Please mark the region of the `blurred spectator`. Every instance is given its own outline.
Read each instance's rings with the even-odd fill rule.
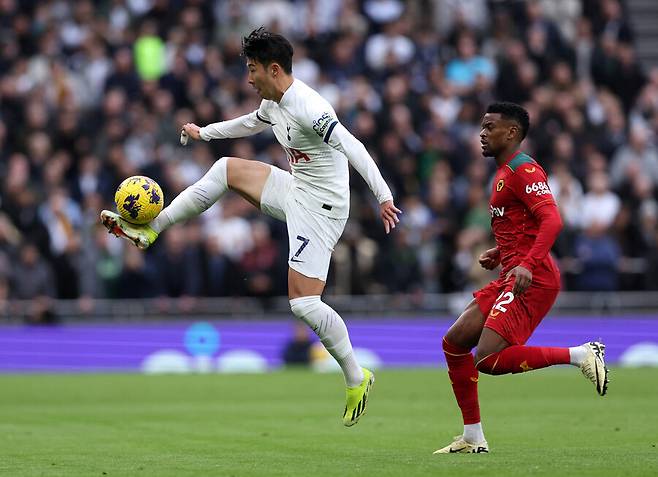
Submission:
[[[357,294],[363,294],[382,290],[376,290],[373,283],[373,272],[375,268],[375,260],[378,254],[378,245],[373,239],[364,236],[358,221],[348,220],[342,238],[336,246],[332,258],[332,267],[330,271],[333,275],[334,291],[338,295]]]
[[[639,175],[645,175],[656,185],[658,185],[658,150],[649,137],[649,132],[646,127],[636,124],[631,129],[628,144],[620,147],[612,158],[610,174],[613,187],[617,188],[625,184],[630,183]]]
[[[610,232],[612,226],[620,210],[621,203],[617,195],[610,191],[608,178],[606,172],[592,172],[588,179],[588,190],[583,199],[579,226],[583,231],[575,239],[575,256],[580,268],[576,282],[578,289],[589,291],[609,291],[618,289],[618,267],[621,256],[621,250]]]
[[[547,18],[549,18],[560,30],[561,36],[568,41],[573,41],[576,36],[577,23],[582,11],[582,5],[580,0],[562,0],[558,2],[550,0],[540,0],[541,9]]]
[[[613,291],[618,289],[619,285],[618,265],[621,255],[619,247],[612,237],[603,233],[602,228],[592,227],[578,237],[575,244],[576,258],[581,267],[577,277],[576,284],[577,290],[588,291]]]
[[[606,231],[611,227],[620,209],[620,200],[616,194],[610,190],[608,177],[606,173],[602,172],[593,172],[588,179],[588,190],[582,199],[580,218],[578,225],[581,229],[586,230],[592,227]]]
[[[394,294],[409,293],[416,292],[421,289],[422,278],[420,267],[419,259],[413,247],[412,241],[408,229],[404,227],[398,227],[393,237],[392,243],[386,248],[381,250],[377,262],[377,274],[378,280],[384,283],[387,291]]]
[[[490,59],[478,54],[478,48],[475,36],[469,32],[462,32],[457,39],[457,57],[448,63],[446,67],[446,78],[455,89],[457,94],[464,95],[470,93],[475,86],[477,80],[481,80],[485,82],[485,88],[495,80],[496,70],[494,63]]]
[[[489,20],[489,13],[485,0],[432,0],[434,17],[434,22],[439,32],[444,38],[450,36],[454,31],[464,29],[474,30],[480,32],[484,32]]]
[[[140,79],[134,69],[133,65],[132,52],[127,48],[120,48],[115,53],[113,59],[113,71],[107,78],[105,85],[105,92],[116,88],[122,90],[131,101],[138,99],[141,92],[141,86]]]
[[[382,32],[371,36],[367,41],[365,45],[365,56],[367,64],[373,71],[389,70],[393,70],[398,67],[407,64],[412,59],[415,52],[415,46],[412,40],[408,36],[408,23],[404,20],[394,20],[384,25]]]
[[[81,253],[80,280],[80,292],[81,296],[92,298],[113,298],[119,296],[118,284],[122,268],[122,261],[121,256],[123,244],[119,247],[101,224],[94,224],[82,237],[83,244]]]
[[[52,308],[52,300],[56,294],[53,270],[40,254],[36,246],[28,241],[20,246],[18,262],[14,264],[11,277],[10,296],[15,299],[29,301],[26,318],[30,323],[43,324],[56,322],[56,316]]]
[[[293,326],[293,336],[284,346],[282,353],[282,358],[285,365],[292,366],[306,366],[310,364],[311,358],[311,350],[313,343],[310,334],[308,326],[305,326],[304,323],[296,322]]]
[[[201,260],[200,239],[198,232],[198,225],[191,224],[186,227],[179,225],[170,228],[170,232],[163,236],[164,242],[163,246],[154,251],[156,260],[154,266],[158,270],[155,274],[155,288],[159,295],[170,297],[193,297],[200,296],[202,291],[202,276],[199,272],[202,268]]]
[[[258,297],[268,297],[285,294],[285,287],[280,286],[286,282],[276,278],[285,276],[286,268],[276,242],[272,239],[268,224],[263,221],[257,220],[251,223],[251,234],[253,246],[242,257],[238,266],[245,279],[246,295]]]
[[[575,237],[581,224],[581,209],[583,202],[583,189],[580,183],[569,170],[568,164],[562,161],[555,164],[552,172],[548,178],[548,184],[557,203],[563,223],[563,229],[554,246],[554,250],[559,257],[571,254]]]
[[[586,7],[591,5],[592,11],[588,12],[594,19],[595,30],[596,34],[604,39],[611,39],[615,41],[620,41],[629,42],[633,40],[633,33],[623,13],[622,7],[619,0],[602,0],[598,2],[585,2]]]
[[[154,283],[153,271],[149,269],[144,255],[135,247],[126,247],[121,271],[118,278],[117,293],[117,298],[149,298],[155,296],[157,289],[153,287]]]

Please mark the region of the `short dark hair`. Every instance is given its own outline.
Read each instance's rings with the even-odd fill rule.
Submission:
[[[521,141],[525,138],[529,129],[529,114],[523,107],[515,103],[509,102],[497,102],[489,105],[486,113],[497,113],[506,119],[510,119],[516,121],[521,128]]]
[[[289,41],[281,35],[267,31],[263,26],[254,30],[247,36],[242,39],[242,54],[245,58],[254,60],[266,66],[274,62],[278,63],[288,75],[292,73],[292,64],[293,48]]]

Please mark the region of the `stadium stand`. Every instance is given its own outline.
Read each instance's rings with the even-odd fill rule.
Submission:
[[[375,157],[404,214],[402,224],[388,237],[379,223],[375,201],[358,174],[352,177],[351,218],[334,255],[328,290],[336,295],[404,295],[411,304],[430,294],[469,291],[492,279],[490,273],[478,268],[475,257],[491,244],[487,198],[494,164],[480,156],[478,135],[480,118],[489,101],[507,100],[521,103],[530,111],[532,126],[524,148],[546,168],[566,226],[554,250],[560,261],[565,290],[590,292],[656,290],[658,259],[658,68],[646,47],[641,64],[635,44],[644,45],[657,23],[640,22],[637,33],[630,19],[652,6],[651,2],[607,0],[522,1],[278,0],[145,0],[71,1],[1,0],[0,5],[0,297],[4,314],[12,314],[10,300],[27,300],[41,319],[48,319],[52,299],[75,299],[78,314],[121,298],[181,298],[180,310],[192,309],[194,297],[258,297],[265,309],[286,291],[286,232],[283,224],[270,221],[237,196],[227,197],[196,221],[170,229],[153,249],[144,254],[109,236],[97,220],[100,209],[111,208],[115,188],[127,175],[146,174],[161,183],[167,202],[202,175],[216,158],[229,155],[259,160],[287,168],[286,156],[267,132],[244,140],[215,141],[182,148],[178,143],[180,125],[191,120],[202,125],[253,111],[259,103],[245,79],[244,59],[239,56],[241,36],[262,24],[294,40],[294,74],[329,98],[342,120]]]

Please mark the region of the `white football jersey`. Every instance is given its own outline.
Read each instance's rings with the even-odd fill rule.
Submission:
[[[392,199],[392,195],[373,160],[367,152],[364,146],[341,125],[332,106],[318,93],[296,78],[278,102],[263,99],[258,110],[236,119],[212,124],[200,129],[200,135],[205,140],[216,138],[241,137],[259,132],[270,125],[277,140],[285,150],[292,170],[295,199],[311,211],[334,218],[347,218],[349,214],[349,204],[350,198],[348,160],[364,178],[380,203]]]
[[[282,97],[280,102],[263,100],[257,113],[259,119],[270,124],[277,140],[286,152],[293,176],[296,199],[311,210],[336,218],[346,218],[349,214],[349,201],[350,197],[348,161],[344,155],[328,144],[334,129],[338,122],[336,114],[331,105],[314,90],[299,80],[295,80]]]

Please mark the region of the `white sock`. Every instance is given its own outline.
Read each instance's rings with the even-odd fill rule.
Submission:
[[[482,443],[485,439],[482,428],[481,421],[475,424],[464,425],[463,439],[468,442],[472,444],[477,444]]]
[[[582,346],[571,347],[569,348],[570,360],[570,364],[576,366],[580,366],[585,359],[587,355],[587,349],[581,345]]]
[[[330,307],[324,303],[319,295],[313,295],[290,300],[291,309],[294,315],[306,322],[319,338],[329,353],[336,359],[344,374],[346,385],[351,388],[360,385],[364,377],[363,372],[355,357],[349,337],[346,325],[340,316]]]
[[[213,165],[201,179],[184,190],[165,208],[161,212],[149,225],[158,234],[172,225],[200,214],[212,206],[228,189],[227,172],[227,158],[223,157],[214,163]]]

